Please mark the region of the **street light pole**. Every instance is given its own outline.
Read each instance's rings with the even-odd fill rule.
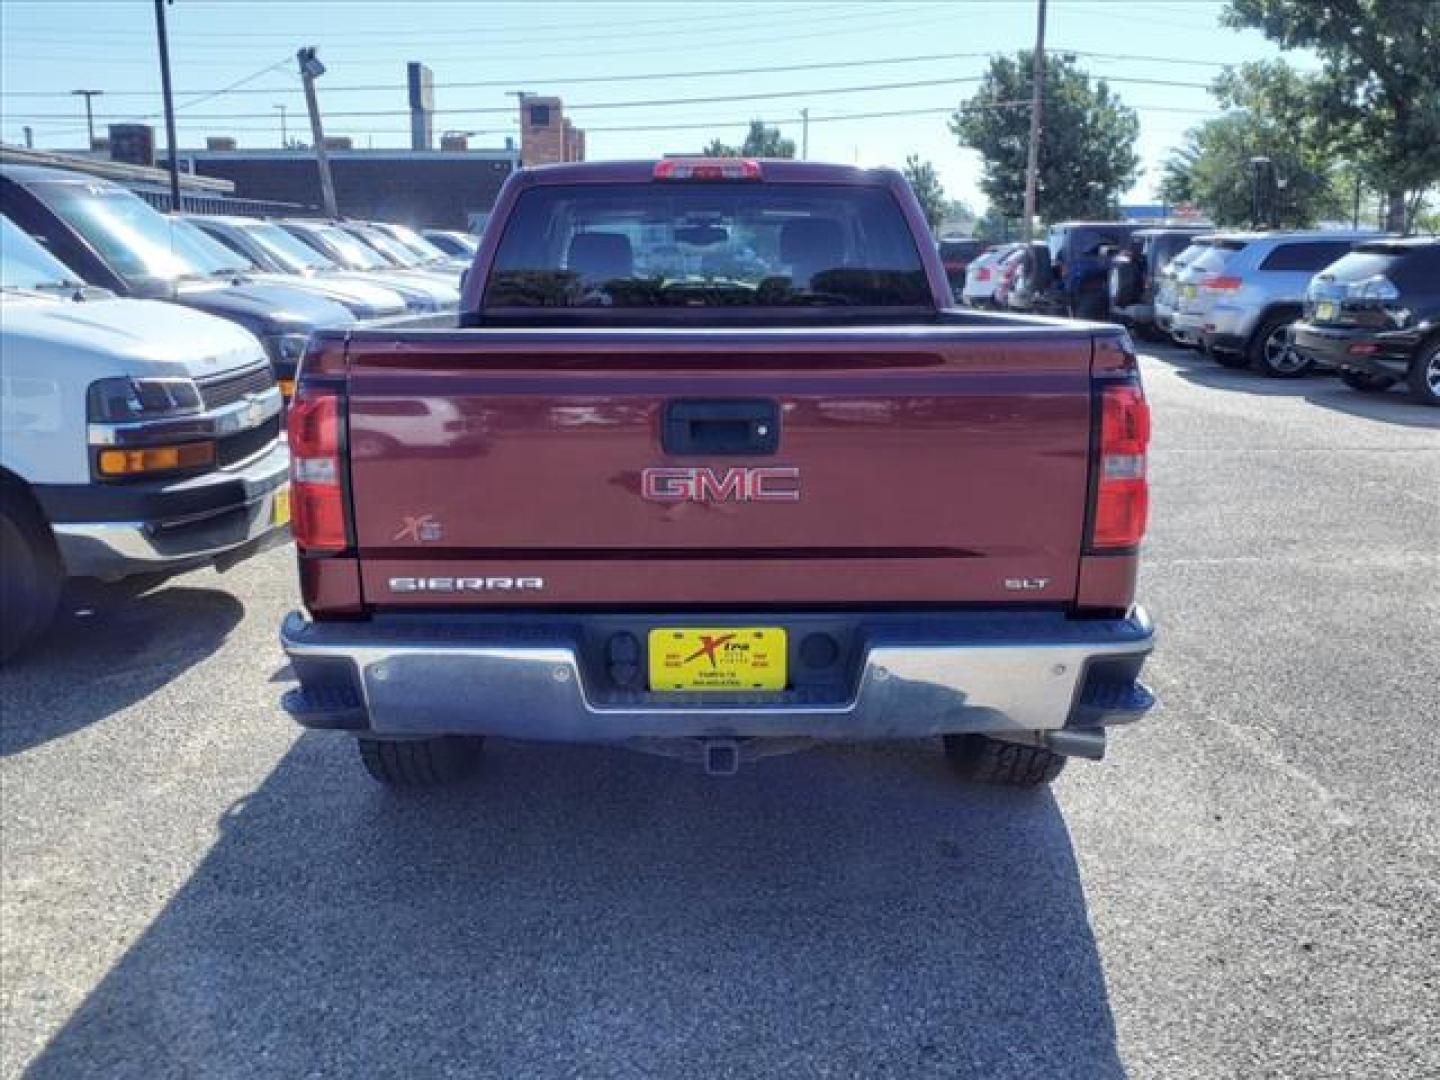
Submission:
[[[1038,0],[1037,31],[1032,68],[1032,82],[1033,86],[1024,199],[1023,239],[1028,243],[1032,240],[1037,197],[1039,145],[1042,127],[1043,89],[1045,66],[1044,46],[1046,19],[1046,0]]]
[[[281,140],[281,149],[288,148],[288,135],[286,115],[287,115],[287,106],[283,104],[277,104],[272,107],[279,110],[280,118]]]
[[[802,160],[808,160],[809,111],[808,107],[800,109],[800,113],[802,120],[802,150],[801,154]]]
[[[99,90],[79,89],[72,91],[72,96],[83,96],[85,100],[85,108],[88,138],[87,149],[94,149],[95,143],[95,138],[92,105],[92,98],[96,96],[102,96],[105,91]]]
[[[1270,168],[1272,163],[1270,158],[1263,156],[1256,156],[1249,159],[1249,164],[1251,169],[1252,201],[1252,228],[1261,229],[1265,227],[1265,199],[1262,195],[1262,179],[1266,179],[1266,170]],[[1263,195],[1269,195],[1267,190]]]
[[[178,153],[165,12],[166,0],[155,0],[154,4],[156,21],[162,84],[163,101],[169,153],[169,164],[172,210],[179,211],[181,206]]]
[[[309,47],[297,50],[297,60],[302,78],[320,178],[324,208],[327,217],[332,219],[339,218],[337,203],[314,83],[316,78],[325,73],[325,67],[318,59],[315,48]]]

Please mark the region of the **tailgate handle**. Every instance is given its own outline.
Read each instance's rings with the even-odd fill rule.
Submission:
[[[662,445],[666,454],[689,455],[748,455],[777,453],[779,445],[779,407],[776,401],[763,399],[678,399],[666,403],[663,410]]]

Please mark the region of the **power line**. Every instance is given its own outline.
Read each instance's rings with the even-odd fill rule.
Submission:
[[[617,20],[613,18],[602,22],[537,24],[524,27],[519,38],[514,38],[515,30],[496,29],[492,26],[457,27],[450,25],[432,31],[365,29],[346,29],[345,38],[382,38],[386,44],[440,40],[449,43],[468,34],[483,35],[487,49],[492,43],[526,44],[558,40],[592,40],[592,35],[566,39],[558,39],[542,32],[552,30],[615,30]],[[294,41],[298,37],[319,37],[312,33],[288,31],[224,31],[225,39]],[[764,18],[794,14],[844,16],[849,10],[839,10],[818,0],[814,3],[765,11]],[[12,40],[41,40],[31,35],[56,35],[44,43],[64,44],[80,40],[73,33],[55,28],[35,27],[10,36]],[[118,28],[87,42],[101,44],[128,37],[149,38],[146,30]],[[717,14],[686,19],[683,25],[686,30],[712,23],[734,24],[734,14]],[[204,31],[182,32],[172,35],[177,42],[213,42],[216,34]],[[677,26],[674,15],[663,18],[623,20],[627,28],[655,25]],[[931,4],[891,9],[906,12],[935,7]],[[331,48],[341,43],[332,39],[325,42]],[[857,11],[870,5],[851,5]]]
[[[586,126],[585,131],[608,134],[641,133],[670,130],[743,129],[755,120],[772,127],[790,128],[803,122],[797,115],[767,118],[739,117],[733,115],[705,120],[679,120],[634,124]],[[951,115],[957,112],[957,106],[941,106],[822,115],[811,112],[810,124],[875,119]],[[1175,114],[1209,117],[1222,115],[1221,110],[1159,105],[1151,106],[1132,106],[1137,112]],[[410,135],[409,128],[384,129],[371,127],[355,128],[340,127],[332,130],[332,134],[357,135]],[[226,134],[245,133],[274,134],[273,125],[252,127],[226,124],[221,128]],[[1029,98],[1010,101],[992,102],[970,108],[1027,108],[1030,104]],[[509,128],[474,129],[468,132],[473,135],[514,135],[516,130],[513,126]],[[82,131],[84,128],[42,129],[37,134],[49,137]]]
[[[614,20],[603,26],[612,32],[497,40],[498,31],[474,31],[484,40],[486,53],[509,48],[524,50],[526,60],[537,58],[530,50],[534,45],[565,44],[581,42],[593,45],[610,41],[629,42],[638,39],[672,38],[705,27],[698,19],[679,21],[673,18],[662,21],[666,29],[634,31],[630,28],[638,23],[627,22],[624,29],[618,29]],[[855,10],[827,11],[827,15],[847,23],[843,32],[853,32],[855,28],[847,25],[854,20],[880,20],[876,26],[885,27],[889,18],[921,11],[933,13],[935,9],[927,5],[904,7],[871,4],[858,6]],[[453,47],[464,51],[467,58],[473,56],[474,48],[456,41],[465,36],[463,31],[448,29],[436,39],[420,45],[432,53]],[[234,54],[233,46],[217,43],[215,34],[207,34],[185,47],[185,54]],[[771,20],[767,14],[745,20],[744,30],[763,29],[773,33],[792,24],[793,20]],[[321,33],[290,32],[282,36],[290,40],[307,36],[316,39],[331,51],[345,51],[347,44]],[[32,43],[42,45],[74,45],[78,39],[71,35],[49,41],[37,40]],[[710,20],[720,26],[734,26],[734,16],[712,16]],[[563,56],[594,55],[593,48],[581,53],[549,54]],[[25,43],[24,35],[8,35],[7,41]],[[130,58],[105,57],[113,62],[131,62]],[[108,37],[103,41],[97,40],[83,44],[112,44]],[[400,44],[400,39],[390,37],[386,44]]]
[[[998,54],[991,52],[956,52],[908,56],[749,67],[655,72],[615,75],[580,76],[566,75],[528,76],[526,81],[549,86],[637,82],[655,79],[688,79],[829,70],[987,58]],[[1054,52],[1096,59],[1149,62],[1216,68],[1231,66],[1219,61],[1206,61],[1180,57],[1094,52],[1056,47]],[[433,83],[434,89],[478,89],[507,87],[516,82],[514,78],[468,81],[441,81]],[[326,94],[354,92],[378,92],[407,89],[405,82],[326,86]],[[0,91],[0,97],[66,97],[69,91]],[[106,91],[108,97],[155,97],[158,90]],[[262,88],[235,88],[223,92],[240,95],[283,93],[287,91]],[[298,94],[298,87],[287,88]]]
[[[566,104],[566,111],[613,109],[643,107],[662,107],[692,104],[738,102],[931,87],[979,82],[979,76],[971,76],[851,86],[691,97]],[[383,110],[327,110],[326,117],[386,117],[411,115],[407,109],[387,109]],[[438,109],[432,111],[437,115],[512,114],[514,106],[490,107]],[[256,119],[272,115],[268,113],[229,113],[225,114],[191,114],[191,119],[200,120]],[[70,114],[58,113],[12,114],[32,119],[68,119]]]
[[[673,98],[566,104],[567,111],[599,110],[767,100],[962,85],[982,81],[980,76],[958,77],[811,89]],[[1201,89],[1209,90],[1209,84],[1171,80],[1124,77],[1115,77],[1104,80],[1111,83]],[[357,118],[409,116],[409,109],[384,109],[380,110],[327,110],[327,116]],[[434,115],[463,115],[508,114],[513,113],[513,106],[434,109]],[[269,117],[271,113],[237,113],[220,114],[191,114],[191,120],[259,119]],[[68,119],[69,114],[59,113],[16,114],[11,117],[30,119]]]
[[[573,85],[645,81],[653,79],[684,79],[825,70],[985,58],[993,54],[980,52],[960,52],[911,56],[737,68],[650,72],[625,75],[575,76],[526,76],[526,82],[547,85]],[[507,79],[453,82],[434,82],[433,89],[481,89],[513,86],[516,79]],[[407,89],[406,83],[377,83],[348,86],[326,86],[326,94],[349,92],[375,92]],[[66,92],[26,91],[0,91],[0,96],[27,97],[66,96]],[[155,96],[156,91],[112,91],[107,96]],[[236,94],[266,94],[274,92],[263,89],[238,90]]]
[[[780,40],[774,35],[758,38],[751,37],[706,39],[703,44],[708,48],[736,46],[756,46],[849,35],[859,32],[877,32],[883,30],[898,30],[932,23],[931,17],[900,22],[878,22],[857,27],[856,20],[866,20],[883,15],[886,19],[905,10],[896,8],[852,15],[839,27],[802,33],[788,33]],[[624,49],[611,49],[599,51],[593,48],[565,52],[535,53],[526,49],[523,58],[527,62],[546,59],[581,59],[593,62],[614,57],[655,52],[655,45]],[[31,59],[71,62],[80,61],[117,64],[149,65],[151,61],[138,58],[108,56],[78,56],[68,53],[36,56]],[[475,48],[467,46],[457,46],[465,50],[461,58],[473,61]],[[624,34],[616,36],[615,40],[626,40],[647,35]],[[453,54],[446,54],[440,59],[457,59]],[[224,48],[223,52],[228,55],[233,53],[234,49]],[[199,51],[192,46],[187,53],[191,55]],[[436,50],[433,46],[427,50],[433,55]],[[592,40],[606,40],[599,36]]]

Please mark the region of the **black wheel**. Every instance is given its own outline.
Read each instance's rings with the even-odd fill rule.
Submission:
[[[1440,341],[1434,341],[1420,351],[1411,362],[1407,377],[1408,386],[1411,398],[1419,403],[1440,408]]]
[[[478,765],[484,739],[477,737],[443,736],[430,738],[407,740],[383,740],[360,737],[357,741],[362,763],[372,778],[386,785],[412,787],[434,786],[460,780],[474,773]]]
[[[0,662],[9,661],[42,634],[53,618],[62,582],[60,563],[43,523],[39,521],[22,494],[7,486],[0,489]]]
[[[1288,330],[1295,317],[1291,315],[1270,316],[1253,337],[1249,352],[1249,362],[1260,372],[1272,378],[1290,379],[1304,377],[1314,366],[1313,360],[1299,352],[1288,340]]]
[[[1351,370],[1342,370],[1339,377],[1347,386],[1358,391],[1374,393],[1384,392],[1394,386],[1397,380],[1392,377]]]
[[[979,735],[946,735],[943,740],[946,754],[955,769],[964,779],[975,782],[1024,786],[1034,786],[1050,783],[1059,775],[1065,764],[1065,757],[1043,748],[1006,742]]]

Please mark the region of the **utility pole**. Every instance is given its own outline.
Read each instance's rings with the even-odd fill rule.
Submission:
[[[23,127],[25,143],[27,149],[33,149],[33,128],[27,125]]]
[[[801,156],[802,160],[808,160],[809,107],[800,109],[800,113],[802,120],[802,149]]]
[[[318,60],[314,46],[297,50],[297,59],[303,82],[312,135],[320,176],[323,203],[326,216],[333,219],[339,216],[314,83],[316,78],[325,73],[325,66]]]
[[[1359,231],[1359,225],[1361,206],[1362,184],[1361,173],[1357,167],[1355,173],[1354,196],[1352,223],[1352,229]]]
[[[280,120],[281,142],[281,149],[288,148],[287,111],[287,106],[284,104],[277,104],[272,107],[279,110]]]
[[[154,4],[156,21],[162,84],[163,101],[169,153],[169,164],[172,210],[179,211],[181,206],[178,153],[165,12],[166,0],[155,0]]]
[[[1045,65],[1044,45],[1046,20],[1046,0],[1038,0],[1037,30],[1032,69],[1032,80],[1033,84],[1024,204],[1023,238],[1027,243],[1032,240],[1037,197],[1039,148],[1042,126],[1043,92]]]
[[[79,89],[72,91],[72,96],[83,96],[85,100],[85,108],[88,136],[87,149],[93,149],[95,144],[95,138],[92,105],[92,98],[96,96],[102,96],[105,91],[99,90]]]

